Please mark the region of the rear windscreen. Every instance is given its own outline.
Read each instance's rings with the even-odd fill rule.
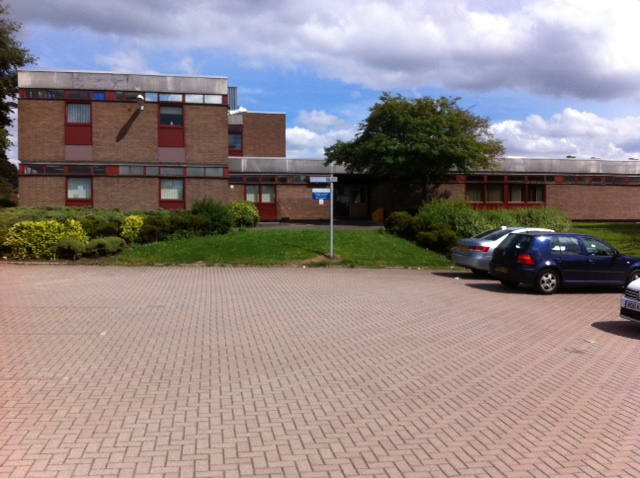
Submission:
[[[533,240],[533,236],[520,234],[511,234],[503,243],[502,248],[513,248],[522,251],[528,250]]]

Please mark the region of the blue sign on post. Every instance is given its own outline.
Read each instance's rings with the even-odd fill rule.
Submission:
[[[330,194],[331,190],[328,188],[313,188],[312,191],[312,199],[315,200],[329,200],[330,198]]]

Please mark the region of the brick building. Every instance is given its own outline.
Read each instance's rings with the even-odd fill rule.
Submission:
[[[263,220],[320,220],[330,218],[329,201],[313,200],[311,177],[334,175],[338,178],[334,191],[334,217],[369,220],[378,211],[417,210],[423,199],[419,184],[412,188],[365,175],[347,175],[344,168],[324,166],[323,161],[286,159],[286,114],[249,112],[238,107],[237,92],[225,78],[26,70],[18,72],[19,90],[18,112],[20,206],[86,206],[127,211],[138,209],[188,209],[198,198],[211,197],[223,203],[242,198],[256,203]],[[559,207],[573,220],[640,220],[640,162],[568,159],[527,159],[503,158],[498,169],[453,176],[440,188],[454,198],[464,198],[477,208]]]
[[[281,219],[277,204],[280,195],[285,215],[292,197],[300,212],[297,216],[313,219],[328,216],[327,207],[320,208],[310,195],[298,192],[307,189],[308,175],[306,171],[293,170],[279,174],[235,174],[230,169],[230,158],[261,162],[286,161],[286,118],[284,113],[257,113],[238,108],[236,88],[229,87],[227,78],[120,74],[88,72],[18,71],[19,94],[18,125],[20,172],[20,206],[26,207],[59,205],[116,208],[125,211],[136,209],[188,209],[195,200],[207,196],[223,202],[244,198],[257,203],[264,221]]]

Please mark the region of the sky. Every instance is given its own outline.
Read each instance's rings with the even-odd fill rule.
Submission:
[[[287,158],[324,159],[324,147],[354,138],[359,126],[384,91],[408,97],[454,97],[473,114],[490,120],[494,136],[503,141],[507,156],[542,158],[589,157],[618,160],[640,157],[640,55],[637,51],[637,25],[640,20],[640,0],[303,0],[3,0],[9,8],[9,18],[22,24],[17,39],[39,60],[27,69],[90,71],[227,77],[230,85],[238,88],[239,105],[251,111],[287,113]],[[18,145],[8,153],[15,163]]]

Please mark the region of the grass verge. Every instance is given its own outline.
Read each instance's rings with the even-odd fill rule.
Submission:
[[[306,230],[258,230],[248,229],[234,232],[227,235],[168,241],[145,245],[137,245],[116,257],[108,259],[102,263],[133,266],[188,264],[202,263],[208,265],[242,265],[265,266],[288,265],[326,266],[335,265],[347,267],[385,268],[402,267],[442,269],[452,266],[450,260],[439,254],[419,248],[415,244],[381,231],[364,231],[340,230],[334,231],[334,258],[330,260],[330,231]]]

